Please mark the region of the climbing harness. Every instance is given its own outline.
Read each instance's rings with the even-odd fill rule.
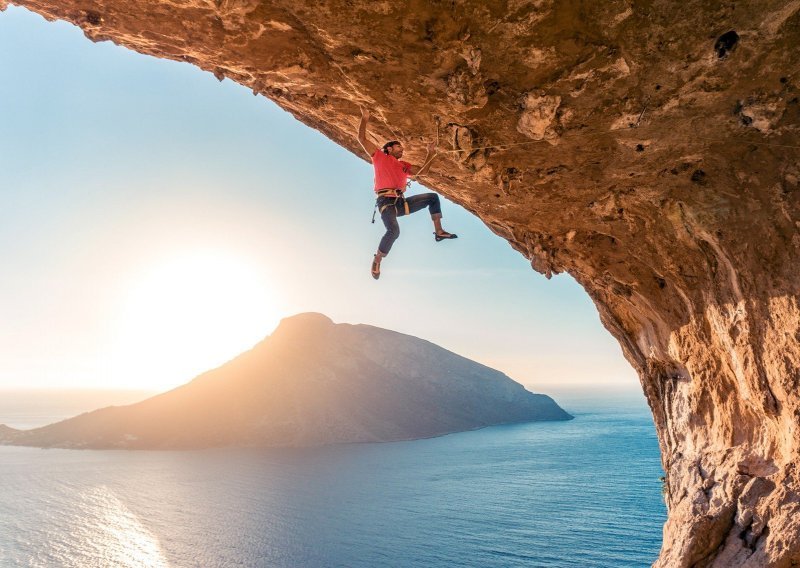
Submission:
[[[391,206],[397,208],[398,201],[402,201],[405,216],[410,214],[409,206],[401,191],[396,189],[385,189],[377,192],[377,199],[376,199],[372,217],[372,223],[375,223],[376,212],[379,210],[382,215],[385,209]],[[392,196],[395,200],[391,203],[387,203],[379,208],[378,203],[381,198],[391,198]]]
[[[410,213],[408,204],[403,195],[402,191],[398,189],[390,189],[383,189],[376,192],[377,196],[371,222],[374,224],[375,222],[376,211],[378,210],[378,200],[383,197],[394,197],[394,202],[392,206],[396,207],[398,199],[402,201],[404,207],[405,215],[409,215]],[[409,179],[406,184],[406,190],[410,189],[411,185],[411,180]],[[387,204],[380,208],[381,215],[385,209],[390,205]]]

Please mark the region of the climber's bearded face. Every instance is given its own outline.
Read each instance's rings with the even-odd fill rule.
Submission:
[[[398,159],[402,157],[404,149],[402,145],[400,144],[395,144],[389,148],[389,155]]]

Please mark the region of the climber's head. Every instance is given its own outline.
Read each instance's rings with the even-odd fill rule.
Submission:
[[[383,145],[383,152],[388,155],[398,159],[402,157],[403,153],[403,145],[398,141],[394,140],[388,142]]]

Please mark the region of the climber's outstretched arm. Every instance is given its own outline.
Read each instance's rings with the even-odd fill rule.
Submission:
[[[426,157],[424,161],[422,166],[416,166],[412,165],[411,168],[410,173],[412,177],[415,177],[423,175],[427,173],[433,161],[436,156],[436,147],[435,143],[431,143],[426,146],[427,152]]]
[[[370,116],[369,110],[361,106],[361,119],[358,132],[358,140],[360,144],[369,157],[371,158],[374,153],[378,150],[378,147],[367,139],[366,132],[367,123]]]

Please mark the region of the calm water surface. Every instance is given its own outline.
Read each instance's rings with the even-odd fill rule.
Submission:
[[[511,425],[411,442],[353,445],[301,451],[218,450],[202,452],[71,451],[0,447],[0,566],[61,567],[379,567],[648,566],[658,554],[665,515],[658,478],[662,474],[652,419],[643,403],[557,399],[577,417],[573,421]]]

